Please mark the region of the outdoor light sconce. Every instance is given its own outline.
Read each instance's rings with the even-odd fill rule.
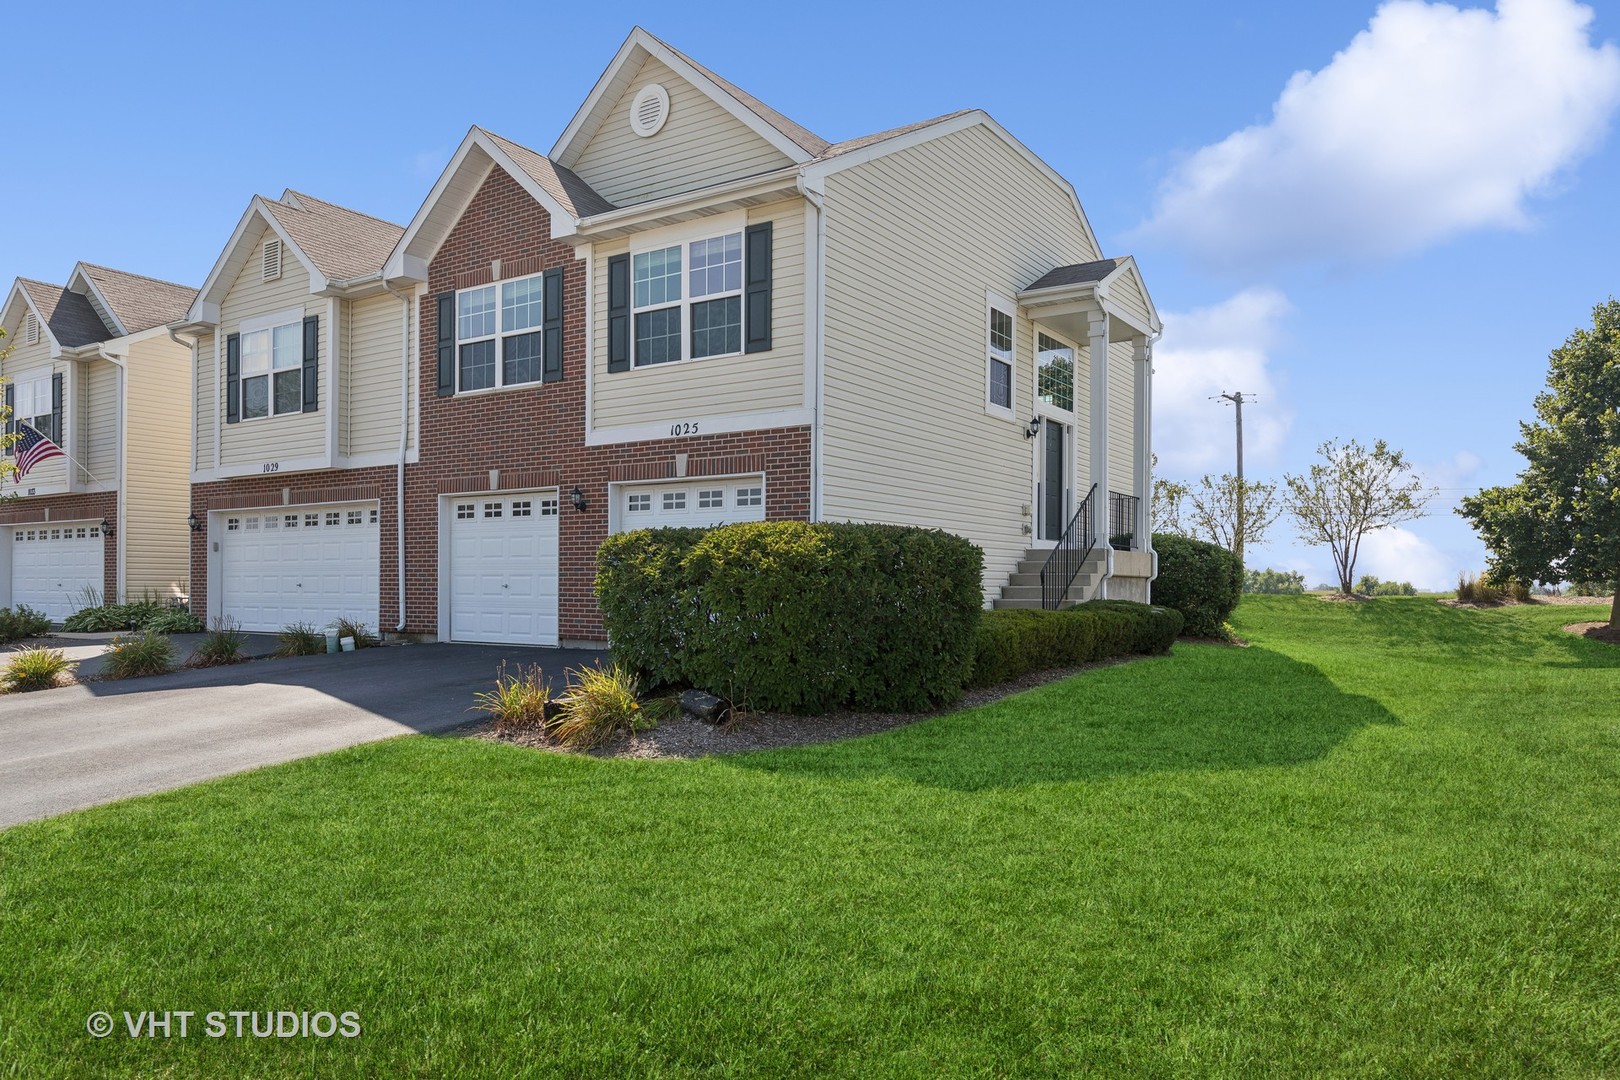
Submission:
[[[191,531],[196,532],[203,530],[203,523],[194,512],[188,515],[187,522]]]
[[[1042,418],[1036,414],[1028,423],[1025,428],[1025,435],[1027,439],[1033,439],[1039,434],[1042,422]]]
[[[570,501],[575,510],[582,512],[586,509],[589,504],[586,498],[579,487],[575,486],[570,493]]]
[[[115,526],[104,516],[100,522],[100,528],[104,536],[111,537],[115,535]]]

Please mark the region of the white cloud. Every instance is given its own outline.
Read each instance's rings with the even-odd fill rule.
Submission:
[[[1185,313],[1163,313],[1164,335],[1154,352],[1153,441],[1162,474],[1188,477],[1205,472],[1230,472],[1235,466],[1234,423],[1231,406],[1210,399],[1224,392],[1242,391],[1258,401],[1244,410],[1246,473],[1258,465],[1274,464],[1292,419],[1269,372],[1269,354],[1279,335],[1279,323],[1289,309],[1286,298],[1275,290],[1255,288],[1242,291],[1220,303]]]
[[[1594,47],[1587,32],[1594,12],[1570,0],[1499,0],[1495,11],[1395,0],[1381,6],[1368,26],[1321,71],[1295,73],[1273,106],[1272,118],[1195,152],[1166,179],[1148,233],[1181,245],[1208,264],[1243,270],[1301,261],[1341,262],[1405,254],[1478,227],[1523,228],[1528,222],[1525,197],[1540,192],[1599,143],[1620,97],[1620,52],[1611,42]]]
[[[1356,578],[1369,574],[1384,580],[1407,581],[1426,591],[1444,590],[1455,585],[1459,568],[1454,557],[1442,551],[1433,543],[1404,528],[1395,526],[1368,533],[1363,539],[1355,569]]]

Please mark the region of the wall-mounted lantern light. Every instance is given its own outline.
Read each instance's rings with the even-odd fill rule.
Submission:
[[[204,524],[193,511],[186,520],[191,531],[196,532],[203,530]]]
[[[582,512],[586,509],[589,504],[586,498],[579,487],[575,486],[570,493],[570,501],[575,510]]]
[[[1025,428],[1025,434],[1027,439],[1033,439],[1039,434],[1042,423],[1042,419],[1039,415],[1035,415],[1028,423]]]
[[[104,536],[111,537],[115,535],[115,526],[104,516],[100,522],[100,528]]]

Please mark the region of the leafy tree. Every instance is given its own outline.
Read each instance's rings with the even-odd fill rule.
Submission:
[[[1361,543],[1368,533],[1422,517],[1435,492],[1414,472],[1401,451],[1393,450],[1380,438],[1370,450],[1353,439],[1342,443],[1329,439],[1317,448],[1323,462],[1313,464],[1306,475],[1286,474],[1285,506],[1293,517],[1302,540],[1310,546],[1328,546],[1337,573],[1339,593],[1350,596]]]
[[[1263,570],[1252,570],[1247,572],[1244,587],[1244,593],[1268,595],[1297,595],[1305,592],[1305,579],[1301,573],[1294,571],[1278,571],[1269,569]]]
[[[1535,421],[1521,424],[1522,439],[1514,447],[1528,461],[1516,484],[1489,488],[1463,500],[1458,512],[1475,526],[1491,555],[1489,574],[1500,581],[1620,582],[1620,301],[1612,298],[1594,308],[1592,328],[1578,328],[1561,346],[1550,353],[1546,389],[1534,399]],[[1620,597],[1611,605],[1610,626],[1620,628]]]
[[[1186,535],[1183,513],[1188,491],[1187,485],[1159,477],[1157,473],[1158,459],[1155,453],[1151,458],[1154,472],[1151,509],[1151,530],[1155,533],[1167,533]]]
[[[1215,477],[1207,473],[1187,493],[1189,535],[1216,543],[1230,550],[1241,559],[1247,545],[1264,543],[1268,531],[1280,515],[1282,509],[1275,484],[1238,478],[1230,473]],[[1244,509],[1240,520],[1240,506]]]
[[[1382,581],[1374,575],[1363,575],[1356,583],[1355,590],[1358,594],[1369,596],[1410,596],[1417,595],[1416,587],[1409,582]]]

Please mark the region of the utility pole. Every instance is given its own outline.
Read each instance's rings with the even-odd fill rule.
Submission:
[[[1236,502],[1235,553],[1241,562],[1243,562],[1246,533],[1245,528],[1246,506],[1246,488],[1244,482],[1243,447],[1243,420],[1242,411],[1245,401],[1253,401],[1253,397],[1246,397],[1242,390],[1230,393],[1224,392],[1219,395],[1219,399],[1232,403],[1235,407],[1236,433],[1236,477],[1237,481]]]

